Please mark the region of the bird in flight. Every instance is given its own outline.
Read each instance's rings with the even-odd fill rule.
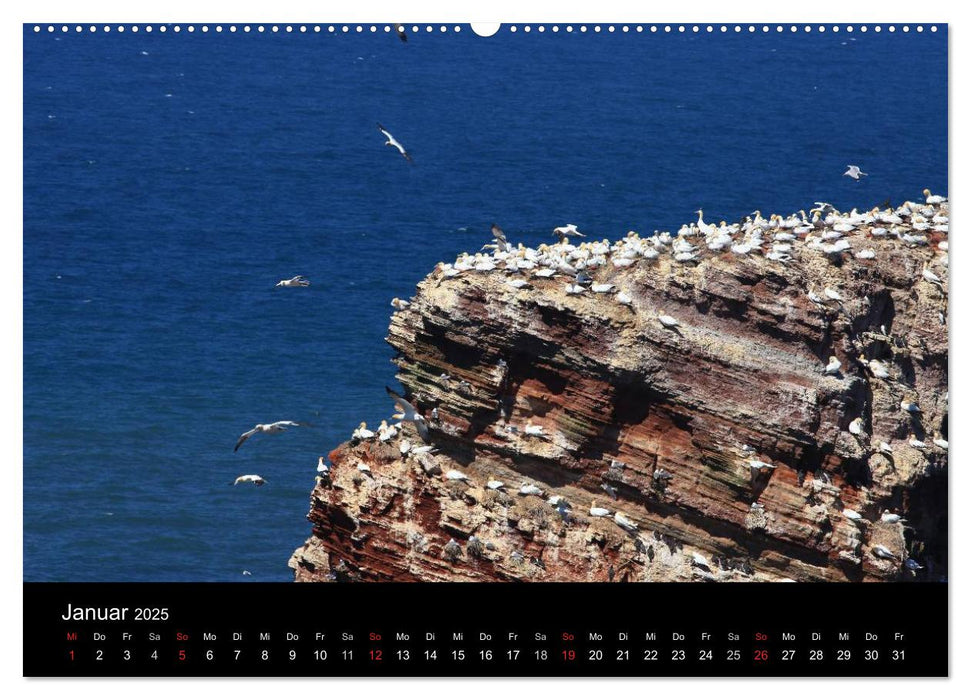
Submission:
[[[867,176],[868,174],[861,171],[860,167],[855,165],[848,165],[848,170],[844,174],[844,176],[848,176],[855,180],[859,180],[861,176]]]
[[[280,281],[274,286],[281,287],[305,287],[310,286],[310,281],[300,274],[290,279]]]
[[[386,145],[395,147],[406,160],[411,163],[414,162],[412,158],[402,145],[379,123],[376,125],[383,135],[387,138]]]
[[[386,387],[387,394],[394,400],[396,408],[400,413],[394,415],[394,418],[407,422],[413,422],[421,438],[426,441],[428,436],[428,428],[424,418],[416,409],[412,404],[388,387]]]
[[[233,485],[237,485],[241,483],[252,483],[257,486],[261,486],[265,484],[265,480],[260,475],[254,474],[245,474],[247,475],[242,475],[236,478]]]
[[[274,434],[285,431],[289,427],[305,426],[308,424],[292,421],[279,421],[268,424],[257,424],[250,430],[242,434],[235,445],[234,452],[238,450],[241,445],[250,437],[258,433]]]

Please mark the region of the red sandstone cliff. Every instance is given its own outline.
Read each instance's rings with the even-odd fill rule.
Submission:
[[[877,221],[847,231],[848,250],[834,254],[806,242],[826,229],[798,234],[787,263],[767,259],[774,228],[766,227],[766,243],[746,255],[707,249],[699,237],[698,258],[681,265],[669,253],[622,268],[608,262],[588,270],[596,282],[616,285],[612,293],[566,294],[567,277],[529,277],[528,287],[513,289],[507,271],[469,271],[447,278],[439,269],[420,283],[409,307],[393,314],[388,338],[408,397],[427,417],[433,453],[402,455],[402,441],[423,445],[410,423],[391,439],[351,440],[330,452],[331,476],[319,480],[311,499],[312,536],[290,559],[297,580],[450,581],[888,580],[946,576],[947,450],[932,441],[937,431],[947,434],[947,366],[946,287],[921,276],[926,266],[946,281],[946,232],[924,230],[926,241],[906,242],[897,235],[874,235]],[[633,521],[636,531],[588,514],[592,501]],[[885,362],[891,376],[879,379],[859,358]],[[843,363],[837,375],[823,373],[831,354]],[[524,481],[542,488],[544,496],[518,494]],[[681,325],[669,330],[657,320],[663,312]],[[558,509],[547,500],[561,495],[573,509]],[[901,400],[919,404],[920,414],[901,410]],[[465,473],[468,482],[444,478],[451,469]],[[850,434],[850,422],[862,418],[862,435]],[[884,511],[900,514],[904,521],[883,522]],[[500,491],[485,488],[489,478],[506,483]],[[842,303],[824,297],[825,288],[839,292]],[[616,300],[617,289],[631,296],[629,305]],[[541,427],[541,435],[526,435],[526,425]],[[875,251],[872,259],[856,257],[864,249]],[[926,568],[911,572],[907,558]]]

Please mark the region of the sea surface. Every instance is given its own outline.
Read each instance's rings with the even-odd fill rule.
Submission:
[[[676,229],[702,207],[707,221],[736,220],[752,211],[790,213],[824,199],[844,209],[920,197],[923,187],[947,194],[947,32],[719,33],[501,32],[495,37],[420,31],[403,44],[393,33],[176,32],[74,33],[24,31],[24,579],[31,581],[290,581],[287,559],[311,532],[306,518],[317,459],[346,439],[362,419],[373,425],[393,412],[383,386],[396,386],[386,334],[392,296],[407,298],[436,263],[488,243],[490,223],[499,222],[512,242],[549,242],[552,227],[571,222],[598,238]],[[234,454],[236,438],[255,424],[286,419],[313,423],[278,435],[253,437]],[[387,127],[415,158],[411,165],[384,143],[375,123]],[[301,274],[312,280],[308,289],[275,288],[276,281]],[[237,475],[261,473],[265,487],[229,486]],[[850,163],[870,174],[857,183],[842,174]]]

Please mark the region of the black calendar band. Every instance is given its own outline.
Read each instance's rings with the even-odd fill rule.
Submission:
[[[947,585],[928,583],[872,584],[406,584],[30,583],[24,584],[25,676],[618,676],[947,676]]]

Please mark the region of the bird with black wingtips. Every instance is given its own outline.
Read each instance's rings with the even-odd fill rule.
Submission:
[[[400,142],[399,142],[378,122],[377,127],[387,139],[385,145],[395,147],[399,152],[409,163],[413,163],[413,159]]]
[[[414,424],[422,440],[427,441],[428,433],[428,428],[424,418],[411,403],[406,400],[390,388],[386,386],[386,392],[395,401],[395,407],[401,412],[392,416],[404,422],[410,422]]]
[[[868,174],[862,171],[859,166],[853,165],[847,165],[848,170],[842,175],[850,177],[857,181],[863,176],[867,176]]]
[[[238,451],[239,447],[252,436],[258,433],[273,434],[279,433],[284,431],[291,427],[305,427],[310,424],[286,420],[267,424],[257,424],[250,430],[243,433],[239,438],[234,448],[234,452]]]

